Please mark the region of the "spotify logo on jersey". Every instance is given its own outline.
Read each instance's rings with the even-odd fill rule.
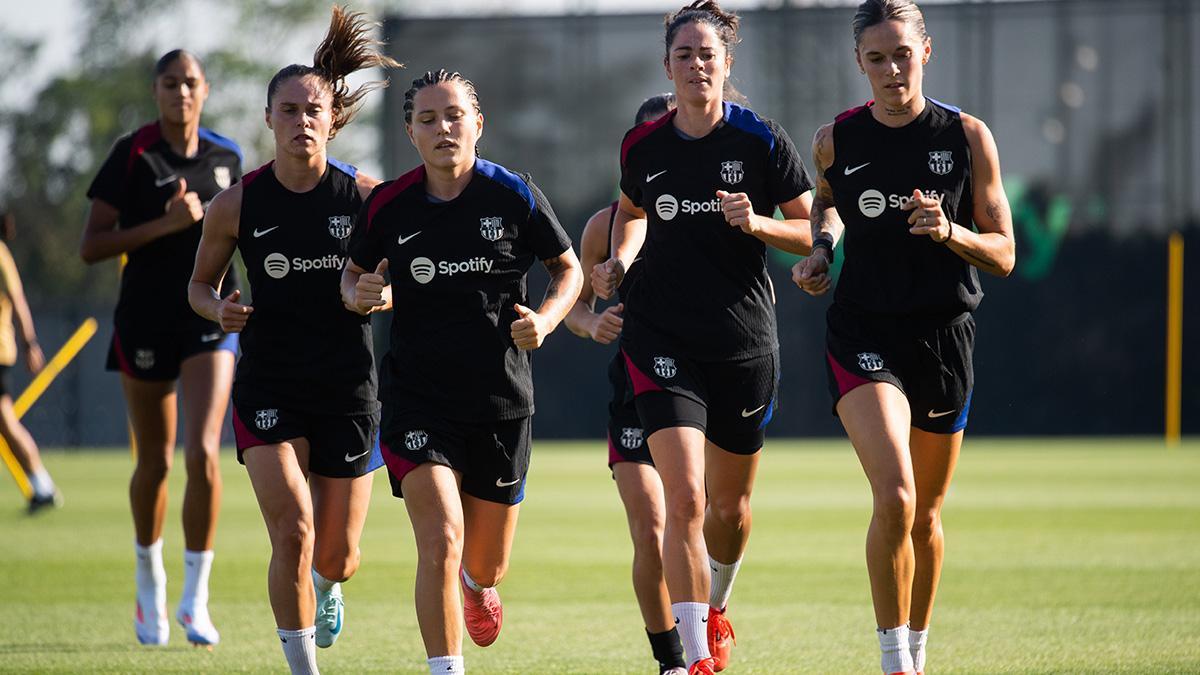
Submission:
[[[877,190],[871,189],[862,193],[858,201],[859,208],[863,215],[872,218],[877,217],[883,213],[887,204],[887,200],[885,196]]]
[[[660,218],[665,221],[670,221],[676,216],[679,210],[679,205],[675,197],[669,194],[663,194],[655,201],[655,209]]]
[[[287,257],[280,253],[273,253],[265,257],[264,266],[267,275],[274,279],[280,279],[286,276],[290,270],[290,263]]]
[[[433,279],[436,273],[436,268],[434,262],[428,258],[424,257],[417,257],[410,263],[410,271],[414,279],[421,284],[427,284]]]

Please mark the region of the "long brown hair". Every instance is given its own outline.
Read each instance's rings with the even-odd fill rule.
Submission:
[[[293,77],[314,76],[327,86],[332,96],[332,121],[329,138],[334,138],[339,130],[348,124],[358,112],[364,98],[369,92],[388,86],[388,79],[367,82],[351,92],[345,79],[348,75],[362,69],[376,67],[400,68],[404,65],[377,50],[383,43],[370,37],[370,32],[378,25],[368,21],[364,14],[334,5],[327,34],[314,53],[312,66],[293,64],[281,69],[268,84],[267,105],[269,109],[281,83]]]

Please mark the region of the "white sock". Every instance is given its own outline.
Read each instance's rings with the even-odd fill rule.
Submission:
[[[466,673],[463,655],[456,656],[443,656],[428,658],[427,661],[431,675],[462,675]]]
[[[317,571],[314,566],[312,569],[312,577],[314,586],[318,592],[327,592],[331,590],[334,585],[338,582],[327,579]]]
[[[701,602],[681,602],[672,604],[672,613],[675,619],[689,668],[693,664],[701,659],[710,657],[707,635],[707,624],[709,604]]]
[[[913,672],[913,660],[909,650],[909,632],[907,624],[889,629],[877,629],[881,653],[881,667],[884,674]]]
[[[165,597],[166,575],[162,557],[163,542],[161,538],[148,546],[141,546],[135,542],[136,566],[136,581],[139,598],[145,606],[156,607],[158,599],[165,603]],[[165,612],[165,604],[158,609]]]
[[[281,641],[281,645],[292,675],[319,675],[316,659],[315,628],[311,626],[298,630],[277,629],[277,633]]]
[[[710,556],[709,561],[711,572],[710,593],[709,604],[719,610],[723,610],[727,607],[733,584],[741,563],[741,559],[729,564],[721,563]]]
[[[181,598],[181,604],[203,607],[207,605],[209,596],[209,578],[214,555],[213,550],[200,551],[184,550],[185,574],[183,592]]]
[[[915,671],[920,672],[924,671],[926,656],[926,644],[928,636],[928,628],[920,631],[909,629],[909,649],[913,662]]]
[[[48,472],[43,468],[29,476],[31,486],[35,495],[40,497],[51,496],[55,491],[55,485]]]
[[[461,576],[463,581],[466,586],[477,593],[481,593],[487,588],[474,581],[467,572],[465,568],[461,568]]]

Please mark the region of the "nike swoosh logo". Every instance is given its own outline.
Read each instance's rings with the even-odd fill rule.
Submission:
[[[201,342],[205,343],[212,342],[218,340],[222,337],[222,333],[213,333],[201,336]]]
[[[931,409],[928,413],[928,418],[937,418],[945,416],[957,411],[953,409],[942,412],[935,412]]]
[[[400,245],[404,244],[421,233],[420,231],[417,232],[412,234],[406,237],[401,235],[396,242]]]
[[[848,166],[844,169],[844,175],[848,176],[869,165],[872,162],[868,162],[861,165],[852,168]]]
[[[371,453],[371,449],[360,454],[352,456],[347,452],[344,458],[347,463],[351,463]]]
[[[519,478],[508,482],[504,482],[498,478],[495,483],[497,487],[508,487],[516,484],[521,481]]]
[[[155,180],[155,187],[162,187],[167,185],[178,180],[177,175],[173,174],[167,177]]]
[[[741,413],[741,417],[748,418],[762,410],[767,406],[765,404],[755,409],[748,412],[745,408]]]
[[[658,177],[666,173],[667,169],[659,172],[652,175],[647,173],[646,181],[647,183],[651,182]]]
[[[274,226],[261,231],[256,228],[253,232],[253,236],[256,238],[263,236],[278,228],[280,226]]]

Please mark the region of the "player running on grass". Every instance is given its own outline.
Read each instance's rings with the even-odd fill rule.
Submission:
[[[366,313],[387,301],[380,294],[389,269],[396,301],[381,386],[383,409],[381,439],[395,494],[404,498],[417,543],[416,610],[431,673],[464,673],[461,632],[463,620],[474,643],[486,647],[499,636],[503,610],[495,587],[506,573],[528,469],[533,402],[530,350],[537,349],[567,313],[579,294],[583,276],[571,245],[544,196],[527,177],[477,157],[476,146],[484,125],[474,84],[458,74],[440,70],[416,79],[404,97],[407,131],[423,162],[416,169],[376,188],[362,209],[341,288],[346,304]],[[536,312],[528,307],[526,272],[539,259],[551,274],[545,299]],[[465,607],[460,611],[458,592],[461,584]]]
[[[663,558],[666,582],[691,672],[707,673],[723,669],[728,663],[733,634],[725,611],[751,528],[750,496],[767,425],[774,413],[779,376],[778,339],[765,253],[768,245],[799,254],[809,253],[809,176],[789,137],[778,125],[726,100],[739,19],[710,1],[698,1],[667,17],[664,66],[675,87],[677,111],[627,132],[621,151],[621,197],[614,221],[612,259],[592,269],[593,288],[599,297],[611,297],[640,248],[645,270],[626,298],[621,346],[647,443],[662,480],[666,504]],[[777,205],[787,220],[772,219]]]
[[[176,380],[180,383],[183,399],[184,452],[187,477],[183,507],[185,582],[176,617],[194,644],[214,645],[220,640],[207,612],[208,586],[222,485],[218,465],[221,430],[230,390],[237,340],[214,322],[196,316],[188,307],[186,285],[201,234],[200,222],[211,199],[240,178],[242,156],[237,144],[200,126],[200,116],[210,90],[198,58],[184,50],[172,50],[156,62],[153,92],[160,119],[117,141],[88,190],[91,206],[80,247],[81,258],[89,264],[126,253],[107,369],[119,370],[137,454],[129,491],[135,531],[136,577],[135,634],[142,644],[165,645],[170,633],[166,612],[166,575],[162,561],[162,534],[167,502],[167,476],[173,461],[177,425]],[[237,284],[232,273],[223,280],[226,293]]]
[[[685,673],[683,649],[670,609],[670,603],[662,572],[662,536],[664,513],[662,485],[643,437],[643,430],[636,411],[622,356],[618,349],[607,369],[612,395],[609,405],[608,442],[608,463],[625,509],[634,548],[633,584],[654,658],[659,664],[660,674]],[[635,261],[616,291],[616,303],[599,312],[595,311],[596,298],[589,281],[585,281],[581,294],[564,321],[575,334],[606,345],[617,341],[623,324],[621,299],[627,294],[641,268]],[[610,258],[612,224],[618,210],[618,203],[614,202],[593,215],[586,223],[580,242],[580,258],[583,269],[588,270]],[[635,122],[641,124],[658,118],[675,108],[674,94],[662,94],[646,99],[638,110]]]
[[[352,120],[364,95],[384,83],[371,82],[351,92],[345,78],[364,68],[400,65],[375,51],[364,16],[335,7],[327,36],[315,52],[313,66],[291,65],[279,71],[268,85],[266,121],[275,138],[275,159],[217,197],[207,215],[190,290],[192,307],[230,333],[242,333],[242,351],[234,387],[234,426],[239,459],[247,468],[272,544],[267,588],[284,654],[293,673],[317,673],[315,647],[330,647],[344,629],[344,609],[341,584],[354,574],[360,563],[359,543],[369,504],[374,470],[383,465],[376,447],[378,408],[370,321],[343,307],[337,285],[361,203],[379,181],[327,156],[327,143]],[[237,248],[246,264],[253,305],[242,304],[237,290],[222,299],[217,284]]]
[[[816,132],[813,148],[819,183],[813,209],[813,254],[793,267],[793,280],[813,296],[827,292],[834,245],[845,230],[845,260],[828,317],[826,365],[835,414],[840,417],[870,483],[874,506],[867,537],[867,561],[884,673],[923,672],[926,639],[943,558],[941,510],[961,448],[973,387],[974,312],[982,297],[976,268],[1001,276],[1009,275],[1016,260],[1010,210],[1001,182],[997,148],[989,129],[978,119],[922,95],[923,68],[933,52],[920,9],[909,0],[869,0],[860,5],[853,22],[856,59],[871,84],[874,102],[845,112]]]

